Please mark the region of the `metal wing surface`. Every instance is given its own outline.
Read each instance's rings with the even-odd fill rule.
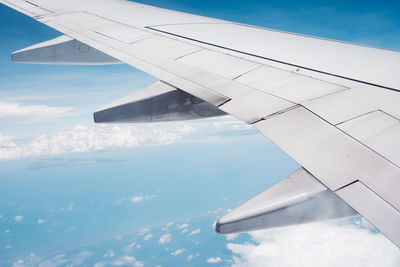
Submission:
[[[217,231],[223,233],[237,232],[361,214],[399,247],[400,245],[400,147],[400,56],[399,52],[283,32],[188,14],[121,0],[28,0],[0,0],[4,4],[25,14],[61,32],[65,36],[15,52],[12,56],[14,62],[56,64],[107,64],[126,63],[159,79],[158,83],[140,92],[105,107],[95,113],[95,122],[137,122],[191,119],[229,114],[253,126],[299,163],[303,167],[283,181],[242,205],[218,221]]]

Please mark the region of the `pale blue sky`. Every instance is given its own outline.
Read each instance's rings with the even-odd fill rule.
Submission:
[[[363,243],[339,254],[325,256],[342,258],[341,266],[351,261],[355,267],[365,264],[364,259],[375,262],[385,257],[390,267],[399,262],[399,254],[392,244],[360,220],[302,228],[292,228],[263,235],[241,235],[235,239],[217,235],[212,226],[216,218],[283,178],[299,165],[254,130],[231,117],[190,122],[112,126],[96,126],[92,120],[92,112],[101,106],[151,84],[155,79],[126,65],[100,66],[54,66],[11,64],[10,52],[59,36],[57,32],[4,6],[0,6],[0,171],[0,265],[27,266],[76,263],[91,265],[99,262],[133,264],[132,257],[148,266],[203,266],[215,262],[222,265],[232,265],[234,253],[238,258],[238,267],[242,263],[256,263],[244,251],[263,251],[257,265],[266,260],[288,266],[285,254],[295,250],[293,261],[300,262],[295,258],[308,253],[310,248],[321,255],[346,244]],[[170,0],[166,1],[140,1],[167,8],[272,28],[393,49],[400,49],[400,32],[399,5],[394,1],[250,1],[186,1]],[[324,248],[311,245],[320,242],[313,233],[323,236]],[[160,237],[171,234],[171,241],[160,244]],[[187,232],[178,225],[189,224]],[[138,229],[151,228],[143,235]],[[151,240],[144,240],[144,236],[152,234]],[[337,238],[329,237],[329,233],[337,233]],[[171,220],[173,225],[164,227]]]

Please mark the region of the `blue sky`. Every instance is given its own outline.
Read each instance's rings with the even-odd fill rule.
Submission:
[[[131,125],[105,126],[93,125],[92,112],[103,105],[152,84],[155,79],[126,65],[100,66],[55,66],[11,64],[10,52],[59,36],[57,32],[5,6],[0,7],[0,169],[0,265],[31,266],[97,265],[194,266],[215,265],[257,266],[376,266],[377,262],[386,266],[398,266],[400,254],[396,248],[363,220],[357,219],[308,226],[292,227],[227,237],[216,234],[212,226],[216,218],[285,177],[299,165],[253,129],[230,117],[189,122]],[[141,2],[192,13],[266,27],[398,50],[400,49],[400,8],[396,1],[250,1],[186,1],[141,1]]]

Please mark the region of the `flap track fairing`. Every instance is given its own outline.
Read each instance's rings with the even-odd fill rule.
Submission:
[[[287,177],[287,178],[251,199],[217,221],[216,229],[218,233],[225,234],[250,231],[312,222],[329,220],[338,218],[349,217],[358,215],[358,213],[333,192],[328,189],[313,176],[303,168],[300,168]]]
[[[162,82],[157,82],[147,88],[132,94],[122,99],[116,101],[102,108],[94,113],[94,121],[97,123],[129,123],[152,122],[177,121],[198,119],[226,115],[225,113],[214,106],[194,96]]]

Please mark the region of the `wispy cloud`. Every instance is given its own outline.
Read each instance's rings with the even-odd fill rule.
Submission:
[[[144,228],[143,228],[138,231],[138,235],[143,235],[150,232],[150,228],[148,227]]]
[[[185,223],[185,224],[178,225],[177,228],[178,229],[183,229],[189,227],[189,225]]]
[[[136,203],[142,202],[146,200],[150,200],[154,198],[156,196],[154,195],[145,195],[143,196],[133,196],[130,200],[131,202]]]
[[[94,254],[86,250],[74,255],[75,256],[69,257],[63,253],[52,256],[46,259],[41,258],[32,253],[27,257],[23,259],[16,260],[12,265],[12,267],[16,267],[39,266],[82,266],[85,261]]]
[[[190,261],[196,257],[199,257],[200,255],[200,253],[195,253],[197,254],[192,254],[187,257],[187,261]]]
[[[193,230],[189,235],[191,235],[189,236],[198,234],[202,231],[200,229],[195,229],[197,230]]]
[[[363,219],[354,223],[341,223],[335,222],[310,224],[259,231],[250,233],[251,237],[256,243],[237,244],[231,243],[227,244],[227,248],[237,255],[233,257],[233,266],[237,267],[242,266],[283,266],[281,267],[298,266],[316,267],[323,266],[341,266],[345,263],[346,266],[358,267],[389,266],[400,266],[400,250],[383,236],[372,229]]]
[[[0,101],[0,122],[3,124],[18,123],[37,122],[52,119],[68,116],[73,114],[74,108],[70,107],[60,107],[44,105],[25,105],[20,103],[12,102],[6,102]]]
[[[50,212],[55,213],[53,212],[58,212],[71,211],[75,208],[75,204],[72,202],[71,201],[68,205],[68,207],[64,208],[64,207],[56,209],[51,209]]]
[[[103,256],[104,258],[108,258],[115,257],[115,254],[113,250],[109,249]]]
[[[173,222],[169,222],[165,225],[166,226],[161,229],[164,231],[168,231],[169,230],[169,226],[170,228],[173,224]]]

